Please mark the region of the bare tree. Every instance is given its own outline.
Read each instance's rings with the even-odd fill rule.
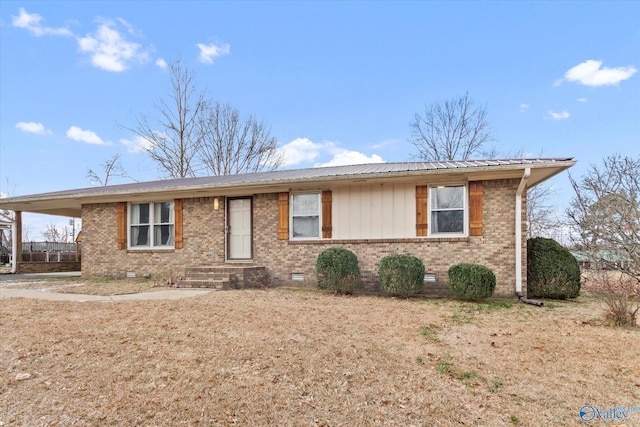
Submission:
[[[228,104],[222,104],[216,101],[210,108],[205,118],[201,124],[203,128],[203,140],[200,146],[200,158],[207,171],[213,175],[226,175],[242,173],[248,173],[275,169],[282,165],[283,159],[277,148],[277,140],[270,135],[270,131],[267,125],[253,116],[248,116],[245,120],[241,117],[238,109]]]
[[[526,215],[527,219],[527,238],[540,237],[551,237],[558,241],[557,234],[562,222],[558,217],[551,200],[554,195],[555,191],[551,182],[545,182],[528,189],[526,197],[527,207]]]
[[[27,225],[23,224],[22,229],[22,242],[26,242],[31,241],[31,236],[33,228],[32,225]]]
[[[53,223],[47,225],[42,233],[43,238],[48,242],[61,243],[67,243],[69,239],[70,233],[69,229],[65,226],[61,227]]]
[[[616,155],[605,158],[601,167],[592,165],[587,172],[579,181],[570,176],[570,180],[575,193],[567,213],[576,229],[576,245],[587,252],[592,258],[592,262],[603,265],[607,268],[617,270],[635,279],[636,283],[640,283],[640,156],[635,158]]]
[[[482,154],[486,144],[494,140],[487,118],[487,106],[477,106],[466,92],[465,95],[441,102],[436,102],[426,106],[423,114],[416,113],[410,124],[411,132],[411,141],[418,151],[415,157],[421,160],[429,161],[466,160],[477,154]]]
[[[163,176],[173,178],[182,178],[196,175],[197,167],[195,163],[197,154],[203,139],[201,122],[207,107],[205,92],[198,89],[195,80],[194,74],[178,60],[169,65],[171,89],[167,100],[162,98],[157,108],[160,117],[157,122],[152,124],[147,116],[143,114],[138,115],[135,127],[128,129],[145,141],[145,148],[151,158],[158,166]]]
[[[102,186],[106,186],[109,184],[109,180],[113,177],[123,177],[135,181],[124,169],[119,162],[121,157],[120,154],[116,154],[102,164],[103,171],[101,175],[89,168],[86,175],[92,184]]]
[[[178,60],[170,65],[170,78],[172,90],[167,100],[162,100],[157,107],[161,119],[153,126],[146,115],[138,115],[136,126],[130,130],[145,141],[146,150],[165,176],[172,178],[182,178],[205,174],[222,175],[270,170],[280,167],[283,160],[277,149],[277,140],[271,136],[269,126],[252,116],[242,118],[238,110],[232,106],[210,100],[204,90],[199,90],[193,73]]]

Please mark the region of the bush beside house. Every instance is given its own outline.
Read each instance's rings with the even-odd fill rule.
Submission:
[[[457,298],[465,300],[474,301],[484,299],[492,296],[494,292],[496,284],[496,278],[494,273],[488,268],[482,265],[476,264],[461,263],[453,266],[448,270],[449,284],[451,290]]]
[[[578,261],[567,249],[552,239],[538,237],[527,240],[527,284],[528,294],[535,297],[560,299],[575,298],[579,296],[581,284],[581,275]]]
[[[343,248],[329,248],[320,253],[316,262],[316,272],[318,283],[318,289],[331,290],[337,293],[351,293],[360,286],[360,271],[357,256],[352,252]]]
[[[383,292],[393,295],[405,298],[420,293],[424,287],[424,283],[425,267],[422,261],[416,257],[411,255],[391,255],[383,258],[380,263],[379,272],[380,287]]]

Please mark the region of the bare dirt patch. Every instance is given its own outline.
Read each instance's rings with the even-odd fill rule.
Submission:
[[[79,303],[16,299],[0,301],[0,425],[316,425],[339,426],[392,425],[488,425],[580,425],[579,410],[585,404],[601,407],[640,406],[640,330],[607,328],[599,319],[602,307],[587,295],[575,301],[549,302],[541,308],[503,299],[477,304],[446,300],[404,300],[370,296],[340,297],[316,291],[274,290],[217,291],[195,299],[109,303]],[[627,418],[626,425],[640,425],[640,412]]]

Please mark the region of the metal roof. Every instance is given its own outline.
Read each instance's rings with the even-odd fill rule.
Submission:
[[[468,160],[462,161],[381,163],[356,165],[295,169],[232,175],[173,179],[85,188],[13,197],[0,199],[0,208],[25,211],[56,214],[54,209],[45,212],[43,207],[35,211],[36,206],[28,206],[36,202],[63,200],[75,200],[76,208],[80,207],[81,203],[89,203],[99,201],[109,201],[116,196],[150,194],[169,192],[173,194],[192,192],[217,191],[226,191],[236,188],[249,188],[257,194],[262,189],[307,183],[361,179],[383,179],[435,174],[486,173],[493,171],[514,171],[528,168],[548,171],[539,178],[539,182],[568,168],[575,164],[572,158],[538,158],[529,159]],[[59,215],[69,215],[60,211]]]

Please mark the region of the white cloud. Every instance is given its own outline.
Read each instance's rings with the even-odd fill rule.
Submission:
[[[373,154],[370,157],[362,153],[356,151],[341,149],[338,152],[334,153],[333,158],[328,162],[317,164],[314,167],[338,166],[349,165],[376,163],[384,163],[384,160],[379,155]]]
[[[370,148],[373,149],[381,149],[388,146],[400,144],[402,141],[398,139],[387,139],[371,146]]]
[[[132,35],[137,37],[142,36],[142,32],[136,28],[131,24],[127,21],[122,18],[117,18],[118,22],[124,26],[126,28],[128,33]]]
[[[567,119],[570,117],[570,113],[565,110],[561,112],[555,112],[551,110],[548,111],[548,116],[544,117],[548,119],[559,120]]]
[[[230,44],[223,44],[217,45],[213,43],[208,45],[199,43],[196,45],[200,51],[198,58],[200,62],[204,63],[213,64],[213,59],[223,55],[230,54]]]
[[[120,141],[123,145],[127,146],[128,151],[131,153],[138,153],[145,152],[149,150],[153,147],[153,143],[137,135],[133,140],[121,139]]]
[[[291,166],[300,164],[313,162],[321,155],[329,155],[333,157],[327,162],[315,163],[313,167],[334,166],[373,163],[383,163],[384,161],[381,157],[375,154],[368,156],[359,152],[342,148],[330,141],[326,141],[321,143],[315,143],[307,138],[298,138],[279,148],[284,160],[283,166]]]
[[[52,134],[51,130],[47,129],[42,123],[34,122],[19,122],[14,126],[18,129],[24,132],[42,135]]]
[[[35,13],[29,14],[24,8],[20,8],[18,16],[12,16],[12,25],[18,28],[22,28],[27,30],[36,36],[50,35],[69,36],[73,35],[71,31],[67,28],[62,27],[56,28],[43,26],[40,22],[44,19],[39,15]]]
[[[108,143],[100,138],[97,134],[92,131],[88,130],[84,130],[76,126],[72,126],[67,130],[66,135],[67,137],[73,140],[90,144],[101,145]]]
[[[121,72],[127,69],[134,63],[141,63],[148,60],[148,53],[142,50],[141,46],[137,43],[127,40],[119,30],[117,24],[110,20],[102,19],[95,34],[87,34],[86,37],[78,38],[78,44],[81,51],[90,55],[92,65],[107,71],[117,72]],[[128,29],[131,27],[127,24]]]
[[[577,98],[577,101],[583,103],[587,102],[588,100],[587,98],[583,97],[579,98]]]
[[[164,70],[165,69],[169,66],[168,65],[166,61],[164,59],[160,58],[155,61],[155,65],[159,68]]]
[[[521,104],[520,105],[520,111],[523,112],[529,109],[530,105],[523,103]]]
[[[301,163],[314,161],[320,153],[326,146],[322,144],[313,142],[307,138],[297,138],[292,141],[279,148],[279,150],[283,157],[283,166],[292,166]]]
[[[622,81],[629,78],[638,71],[634,66],[618,67],[612,68],[606,67],[602,67],[602,61],[596,60],[589,60],[577,65],[570,69],[565,73],[564,78],[557,81],[555,86],[559,86],[564,81],[575,82],[587,86],[596,87],[600,86],[617,85]]]

